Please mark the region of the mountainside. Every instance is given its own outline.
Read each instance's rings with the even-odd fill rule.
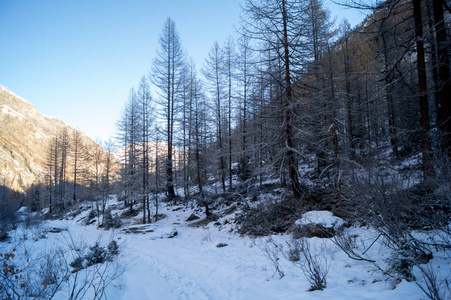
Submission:
[[[74,128],[66,124],[59,119],[42,115],[34,106],[5,87],[0,85],[0,184],[10,188],[13,190],[22,192],[26,190],[31,184],[44,181],[46,170],[46,159],[48,155],[51,139],[65,130],[70,138],[77,131],[81,137],[82,144],[88,149],[97,149],[101,148],[97,143]]]

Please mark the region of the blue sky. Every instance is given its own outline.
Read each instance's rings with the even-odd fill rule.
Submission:
[[[0,0],[0,83],[27,100],[43,114],[59,118],[67,123],[80,129],[92,138],[106,139],[115,132],[115,123],[119,118],[130,89],[138,84],[140,78],[148,73],[158,45],[158,38],[167,17],[171,17],[176,23],[182,43],[189,55],[201,66],[210,48],[216,39],[221,45],[228,35],[234,34],[234,27],[238,24],[241,4],[244,0],[126,0]],[[363,17],[359,13],[331,6],[331,12],[339,20],[346,16],[353,25]]]

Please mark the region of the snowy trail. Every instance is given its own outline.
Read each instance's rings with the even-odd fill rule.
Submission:
[[[237,297],[233,294],[236,287],[227,286],[226,281],[215,278],[214,273],[218,274],[218,266],[210,266],[208,260],[204,258],[199,260],[198,255],[199,249],[192,249],[181,245],[180,241],[175,238],[171,241],[167,240],[151,240],[138,236],[127,236],[127,252],[129,257],[136,255],[133,268],[135,273],[141,273],[143,277],[148,278],[147,282],[157,279],[159,281],[164,280],[164,284],[158,285],[158,289],[164,288],[165,291],[170,293],[173,299],[232,299]],[[131,291],[133,288],[133,280],[127,280],[127,285]],[[138,284],[136,288],[142,288],[142,284]],[[168,247],[168,242],[173,247]],[[143,269],[142,272],[138,269]]]
[[[157,258],[154,251],[150,251],[147,249],[142,249],[134,248],[138,251],[141,251],[137,258],[137,266],[143,267],[144,265],[147,270],[143,274],[154,274],[149,276],[152,280],[158,277],[164,279],[165,283],[170,289],[171,294],[175,295],[177,299],[211,299],[200,283],[192,279],[199,277],[187,275],[184,269],[176,266],[175,262],[168,259]]]

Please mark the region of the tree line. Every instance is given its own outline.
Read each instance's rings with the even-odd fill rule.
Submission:
[[[48,207],[49,214],[57,214],[82,201],[94,202],[93,209],[100,215],[105,212],[108,197],[112,193],[114,183],[117,179],[117,162],[113,155],[114,144],[112,140],[105,142],[97,141],[101,145],[87,143],[81,132],[77,130],[69,130],[65,126],[48,141],[45,156],[44,177],[30,187],[25,194],[20,197],[20,201],[16,201],[18,205],[28,205],[32,211],[38,211]]]

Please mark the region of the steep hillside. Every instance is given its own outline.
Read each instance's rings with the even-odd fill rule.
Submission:
[[[31,184],[44,181],[44,177],[46,172],[46,159],[49,151],[50,143],[53,137],[60,133],[63,129],[67,130],[68,136],[72,137],[77,130],[56,118],[44,116],[33,106],[28,102],[15,94],[7,88],[0,85],[0,185],[4,185],[16,191],[25,191]],[[94,149],[98,149],[101,147],[88,137],[80,133],[82,144],[88,149],[87,153],[92,153]]]

